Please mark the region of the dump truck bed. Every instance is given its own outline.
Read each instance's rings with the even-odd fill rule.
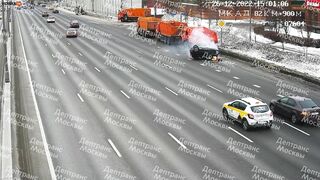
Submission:
[[[161,35],[169,37],[174,36],[181,36],[183,31],[187,25],[187,23],[180,22],[174,21],[162,21],[158,23],[157,30]]]
[[[138,27],[146,31],[155,31],[159,22],[161,21],[161,18],[149,17],[140,17],[138,20]]]

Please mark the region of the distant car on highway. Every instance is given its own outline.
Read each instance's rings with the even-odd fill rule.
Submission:
[[[66,37],[68,38],[69,37],[77,37],[78,36],[78,32],[77,29],[73,28],[69,28],[66,33]]]
[[[47,23],[55,23],[55,17],[49,16],[47,19]]]
[[[250,97],[246,97],[248,98],[244,98],[225,103],[222,110],[223,115],[224,119],[229,120],[236,121],[243,125],[242,126],[244,130],[247,130],[254,127],[263,127],[270,128],[272,125],[273,118],[273,114],[269,108],[269,106],[265,103],[260,100]]]
[[[42,17],[48,17],[49,15],[50,14],[46,11],[45,11],[43,12],[42,13]]]
[[[304,97],[296,96],[286,96],[276,100],[272,100],[270,104],[270,108],[274,114],[278,114],[286,118],[290,119],[292,123],[297,124],[303,122],[310,122],[318,124],[320,123],[320,108],[312,99]]]
[[[68,27],[73,28],[79,28],[79,22],[77,20],[73,20],[70,22],[70,26]]]
[[[59,10],[55,9],[51,12],[54,13],[59,13]]]

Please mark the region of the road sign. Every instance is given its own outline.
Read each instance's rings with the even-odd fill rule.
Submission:
[[[221,28],[225,26],[225,21],[221,20],[218,21],[218,26]]]

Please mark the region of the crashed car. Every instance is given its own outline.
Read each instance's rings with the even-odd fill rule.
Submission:
[[[185,33],[182,38],[187,40],[188,43],[190,48],[190,55],[191,55],[193,59],[200,60],[212,60],[216,62],[218,62],[222,60],[219,56],[220,52],[217,45],[218,41],[218,37],[216,32],[204,27],[188,27],[185,29]]]
[[[190,50],[190,55],[191,55],[193,59],[200,60],[212,60],[216,62],[222,61],[221,60],[221,58],[219,56],[220,53],[219,50],[213,48],[207,47],[202,47],[198,45],[194,45]]]

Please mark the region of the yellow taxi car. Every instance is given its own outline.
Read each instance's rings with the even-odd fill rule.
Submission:
[[[244,130],[247,130],[253,127],[262,127],[271,128],[273,119],[273,114],[268,105],[260,100],[255,98],[249,97],[245,98],[244,98],[225,103],[224,104],[222,109],[223,117],[227,120],[237,121],[242,124]]]

